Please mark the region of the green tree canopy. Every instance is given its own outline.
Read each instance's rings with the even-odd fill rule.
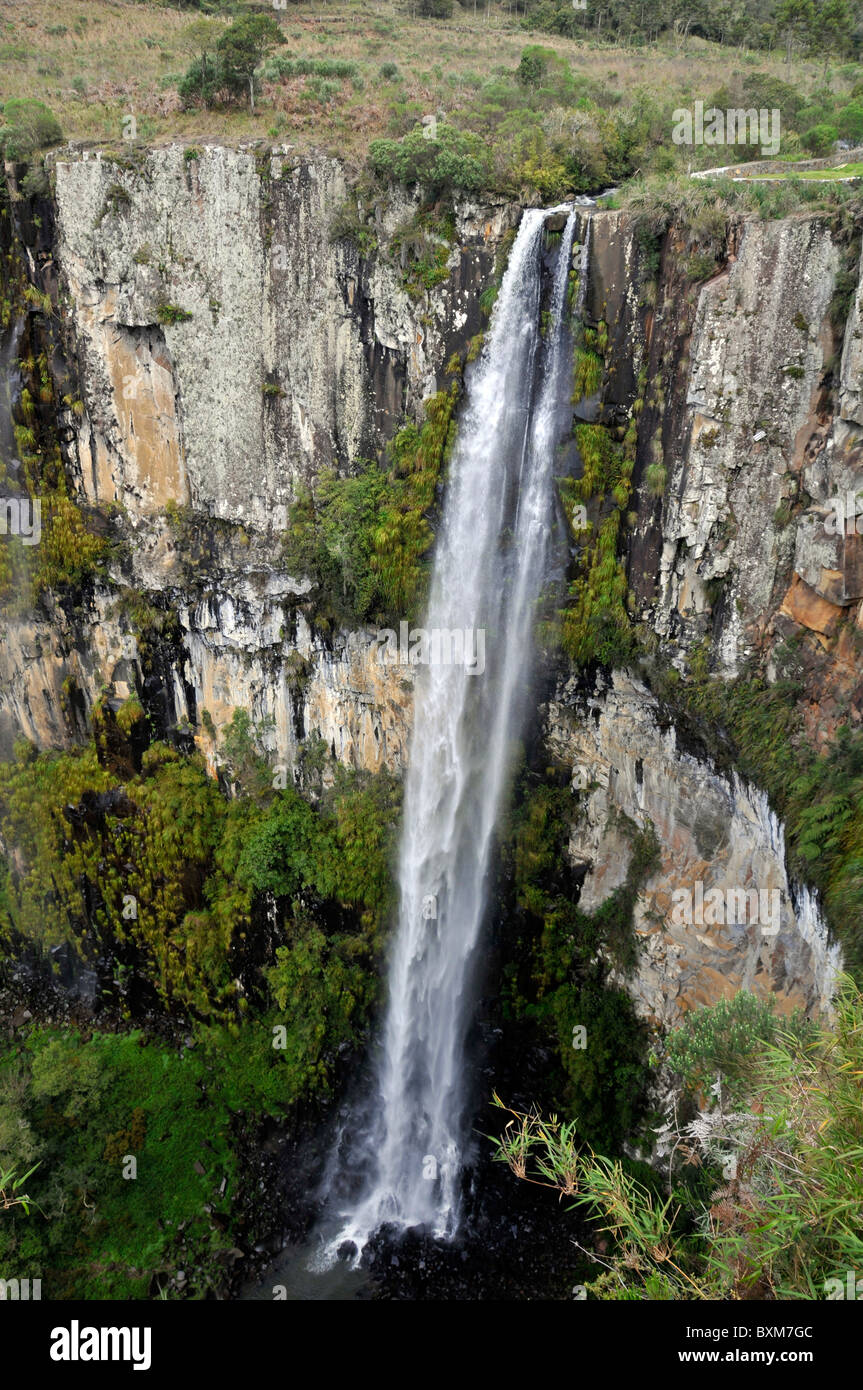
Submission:
[[[248,88],[250,108],[254,112],[255,84],[255,70],[274,48],[284,42],[281,30],[277,22],[270,16],[253,14],[242,17],[229,27],[218,41],[222,75],[225,85],[234,92]]]

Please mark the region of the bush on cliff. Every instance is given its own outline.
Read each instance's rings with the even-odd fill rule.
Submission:
[[[459,130],[450,124],[440,123],[435,138],[427,138],[422,128],[417,128],[398,140],[376,140],[371,142],[369,156],[371,167],[379,177],[400,182],[406,185],[420,184],[435,198],[456,189],[468,192],[479,192],[489,185],[491,167],[488,147],[481,137],[473,132]]]
[[[0,967],[24,947],[37,957],[65,942],[87,959],[99,955],[113,966],[112,1002],[129,1019],[145,1006],[232,1025],[247,1010],[250,994],[265,1002],[271,998],[260,961],[249,953],[257,903],[264,892],[278,900],[278,918],[291,924],[294,944],[299,920],[338,928],[333,951],[344,949],[369,972],[388,901],[389,828],[393,822],[392,788],[382,780],[377,791],[355,777],[341,776],[316,810],[290,789],[275,794],[268,779],[266,798],[224,797],[198,757],[186,757],[163,744],[154,744],[139,758],[140,772],[119,769],[116,750],[122,741],[121,715],[112,724],[109,704],[93,719],[98,742],[76,753],[37,755],[25,744],[15,762],[0,765],[0,837],[15,848],[14,862],[7,866],[0,896]],[[324,975],[320,1010],[325,1014],[328,987]]]
[[[460,390],[455,382],[449,391],[438,392],[425,403],[426,419],[420,429],[408,423],[390,444],[391,469],[386,470],[373,461],[365,464],[361,473],[342,478],[333,469],[321,475],[314,495],[304,491],[292,506],[284,542],[284,563],[291,575],[312,577],[315,586],[312,595],[314,619],[322,627],[368,621],[392,623],[418,614],[423,603],[428,575],[427,556],[434,535],[428,517],[434,506],[440,472],[454,438],[453,414]]]
[[[0,151],[6,160],[21,162],[25,161],[38,151],[60,143],[63,138],[62,130],[55,116],[43,102],[33,99],[21,98],[6,101],[2,108],[2,124],[0,128]]]

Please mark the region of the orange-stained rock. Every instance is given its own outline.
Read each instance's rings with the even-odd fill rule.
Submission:
[[[832,635],[843,615],[843,609],[818,596],[811,588],[795,575],[790,586],[783,599],[780,611],[791,618],[801,626],[825,636]]]

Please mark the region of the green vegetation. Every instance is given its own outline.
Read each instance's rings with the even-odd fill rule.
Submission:
[[[191,320],[193,316],[190,312],[179,306],[169,303],[164,303],[158,306],[157,313],[157,317],[160,324],[167,325],[173,325]]]
[[[86,512],[71,498],[57,436],[58,403],[51,365],[54,307],[50,297],[30,282],[22,256],[15,246],[0,258],[2,321],[5,327],[16,317],[24,328],[19,340],[17,366],[22,386],[11,419],[15,453],[22,467],[15,480],[15,490],[24,485],[26,514],[33,522],[38,512],[39,544],[25,545],[22,536],[7,535],[0,549],[0,599],[10,611],[20,611],[37,602],[50,589],[62,596],[75,594],[103,573],[112,547],[104,523],[99,526],[94,509]],[[61,403],[79,415],[83,406],[68,396]],[[0,488],[10,481],[5,462],[0,459]]]
[[[744,990],[727,999],[720,999],[715,1005],[695,1011],[687,1017],[686,1025],[671,1034],[666,1041],[665,1056],[668,1064],[686,1089],[695,1094],[707,1095],[719,1075],[731,1095],[747,1085],[752,1053],[762,1046],[773,1042],[780,1025],[775,1013],[775,1000],[771,995],[765,1000]],[[810,1027],[799,1013],[781,1022],[781,1027],[802,1036]]]
[[[523,26],[574,37],[593,38],[603,33],[609,41],[637,46],[654,44],[672,33],[683,36],[684,44],[690,31],[704,39],[741,47],[784,51],[789,62],[795,54],[850,56],[857,52],[859,41],[853,5],[832,0],[760,0],[734,11],[694,0],[683,8],[673,0],[657,0],[649,6],[634,5],[630,0],[610,0],[600,11],[576,11],[563,0],[528,0]]]
[[[0,1227],[0,1259],[24,1274],[42,1278],[50,1297],[202,1297],[227,1287],[229,1252],[254,1214],[242,1189],[242,1165],[260,1120],[330,1093],[339,1072],[341,1054],[362,1042],[377,995],[382,934],[391,908],[390,858],[401,789],[385,775],[372,778],[339,770],[314,807],[291,787],[274,791],[272,770],[261,759],[248,713],[237,711],[219,750],[235,796],[224,797],[198,757],[185,757],[161,743],[146,748],[147,719],[137,696],[119,705],[106,696],[93,712],[94,744],[73,754],[41,754],[21,743],[14,763],[0,765],[0,833],[16,854],[0,875],[0,972],[26,948],[39,955],[63,941],[84,958],[109,962],[105,1016],[133,1025],[131,1031],[80,1033],[37,1027],[0,1047],[0,1147],[4,1167],[26,1175],[30,1219],[8,1210]],[[167,1027],[187,1035],[183,1048],[133,1026],[155,1004]],[[274,907],[278,945],[269,945],[253,924],[264,895]],[[170,1281],[178,1268],[193,1270],[181,1288]]]
[[[447,279],[449,274],[449,260],[455,235],[454,218],[450,208],[445,215],[420,208],[407,223],[396,229],[390,240],[388,251],[391,256],[399,259],[404,269],[402,280],[403,286],[415,301]]]
[[[386,915],[387,847],[385,830],[393,793],[382,781],[377,792],[342,774],[315,812],[291,789],[273,792],[254,748],[247,717],[236,716],[225,745],[236,786],[255,792],[226,802],[200,762],[159,744],[140,752],[145,713],[135,698],[115,712],[105,700],[94,710],[95,745],[75,754],[37,755],[25,744],[16,762],[0,766],[0,819],[4,840],[17,848],[4,888],[6,943],[25,940],[41,951],[66,940],[86,956],[94,949],[116,962],[120,977],[128,973],[165,1008],[191,1013],[199,1019],[233,1021],[248,1007],[248,995],[236,972],[249,931],[254,894],[267,891],[282,899],[295,936],[314,927],[317,913],[343,915],[345,928],[314,943],[320,960],[347,958],[368,968]],[[302,1063],[319,1071],[320,1055],[308,1048]],[[267,876],[268,856],[279,856],[279,877]],[[303,825],[303,844],[290,838]],[[254,989],[267,993],[258,977]],[[348,997],[340,1007],[354,1011]]]
[[[505,987],[505,1017],[528,1022],[555,1046],[560,1074],[555,1080],[559,1102],[579,1115],[586,1137],[615,1151],[635,1132],[646,1099],[648,1032],[635,1013],[630,996],[620,984],[611,985],[609,976],[631,974],[638,955],[631,917],[641,885],[657,864],[657,847],[654,835],[621,818],[620,829],[630,842],[631,852],[625,881],[594,914],[578,910],[560,877],[572,815],[571,789],[543,785],[527,795],[513,814],[508,837],[507,861],[513,879],[519,936],[529,961],[528,971],[514,963]],[[586,1044],[575,1035],[576,1028],[586,1029]]]
[[[623,664],[632,656],[633,644],[627,607],[628,587],[623,563],[618,554],[621,522],[629,501],[635,449],[634,431],[629,431],[623,446],[614,441],[609,430],[601,425],[579,424],[575,432],[583,467],[582,475],[563,490],[568,511],[573,499],[584,505],[592,502],[600,518],[586,536],[578,531],[575,538],[583,545],[576,574],[570,586],[569,605],[561,612],[563,649],[576,665],[587,665],[595,661],[605,665]],[[601,359],[592,348],[604,339],[601,331],[589,331],[591,351],[576,358],[576,381],[584,380],[585,369],[599,378]]]
[[[806,155],[816,126],[834,129],[845,140],[863,139],[858,61],[860,35],[843,24],[843,0],[793,0],[815,18],[786,32],[773,0],[746,7],[746,15],[690,5],[684,18],[673,4],[613,0],[588,12],[573,9],[568,0],[528,0],[523,14],[502,3],[456,10],[458,33],[421,5],[399,15],[397,24],[364,8],[357,0],[334,0],[322,14],[297,0],[281,13],[253,0],[201,4],[123,3],[107,10],[102,0],[70,0],[70,22],[58,25],[51,0],[33,0],[23,12],[9,15],[4,53],[4,89],[12,100],[40,100],[55,111],[68,137],[120,143],[124,115],[135,110],[140,140],[289,139],[299,152],[322,148],[362,167],[374,142],[383,177],[415,178],[428,165],[435,186],[453,187],[456,180],[514,197],[536,192],[547,200],[620,182],[633,174],[664,173],[716,162],[713,148],[682,148],[671,142],[672,113],[697,97],[723,108],[782,110],[782,157]],[[419,121],[437,112],[435,152],[416,148]],[[739,145],[740,160],[757,152]]]
[[[284,564],[291,574],[313,578],[314,619],[321,625],[349,622],[398,620],[422,608],[428,576],[426,559],[433,536],[428,517],[435,504],[437,484],[454,436],[453,412],[460,392],[457,381],[449,388],[426,401],[426,420],[421,428],[407,424],[391,442],[389,471],[372,462],[354,476],[340,476],[331,470],[319,476],[315,493],[302,494],[292,508],[284,541]]]
[[[716,1066],[733,1065],[733,1096],[721,1088],[689,1124],[674,1118],[664,1130],[671,1173],[669,1190],[661,1191],[651,1174],[641,1180],[624,1161],[595,1153],[582,1141],[582,1123],[511,1111],[495,1156],[520,1176],[543,1183],[570,1198],[612,1244],[599,1263],[607,1270],[587,1285],[590,1298],[619,1300],[812,1299],[845,1297],[846,1270],[859,1270],[863,1251],[863,1185],[858,1158],[863,1138],[863,997],[846,978],[833,1025],[780,1021],[764,1005],[745,996],[694,1013],[669,1040],[667,1060],[700,1083]]]
[[[240,1138],[253,1116],[284,1113],[297,1098],[282,1051],[274,1049],[269,1019],[260,1019],[240,1041],[225,1034],[201,1037],[193,1048],[178,1048],[136,1030],[122,1034],[33,1029],[24,1040],[0,1045],[0,1148],[10,1161],[35,1170],[28,1178],[29,1217],[7,1211],[0,1223],[0,1260],[26,1277],[42,1278],[45,1298],[203,1297],[225,1287],[230,1268],[227,1257],[239,1228]],[[182,1290],[172,1283],[178,1269],[189,1271]]]
[[[0,110],[0,151],[5,159],[20,162],[26,161],[39,151],[60,143],[64,138],[59,123],[49,108],[41,100],[21,98],[7,100]]]
[[[844,164],[833,165],[828,168],[802,170],[797,173],[791,171],[785,172],[772,172],[759,177],[769,181],[785,181],[795,178],[802,182],[830,182],[840,180],[863,178],[863,162],[853,162]]]
[[[250,112],[254,112],[258,69],[274,48],[284,42],[280,27],[273,16],[257,13],[243,14],[216,38],[215,26],[199,21],[187,31],[191,41],[200,51],[179,85],[180,95],[187,101],[198,101],[210,106],[219,94],[229,101],[248,94]]]
[[[600,389],[604,370],[604,360],[596,352],[580,347],[575,351],[574,381],[572,403],[577,404],[583,399],[596,395]]]
[[[29,1209],[33,1199],[26,1192],[21,1190],[38,1165],[34,1165],[25,1173],[18,1175],[15,1169],[0,1169],[0,1210],[5,1212],[19,1205],[25,1214],[29,1216]]]
[[[33,0],[10,13],[3,38],[4,90],[11,99],[39,99],[55,111],[69,138],[120,142],[124,114],[135,111],[142,140],[265,139],[287,132],[299,151],[317,148],[347,156],[360,168],[374,140],[398,141],[430,113],[441,112],[459,133],[479,136],[490,154],[492,187],[502,192],[598,189],[631,175],[715,160],[715,150],[683,150],[670,143],[671,113],[700,97],[723,108],[781,108],[783,156],[805,154],[807,133],[817,125],[833,127],[844,140],[861,138],[859,27],[846,25],[843,0],[792,0],[808,18],[781,24],[780,0],[762,0],[731,12],[696,3],[683,15],[676,1],[656,0],[647,7],[620,0],[580,12],[566,0],[528,0],[524,12],[502,3],[455,9],[457,31],[431,14],[425,2],[392,18],[370,12],[357,0],[335,0],[322,12],[296,0],[283,13],[255,0],[182,4],[145,0],[106,7],[102,0],[68,0],[69,16],[59,25],[52,0]]]
[[[58,479],[54,492],[43,494],[43,534],[38,550],[38,564],[34,579],[34,592],[37,597],[45,591],[79,590],[104,573],[111,546],[110,541],[89,529],[82,509],[66,495],[65,482]]]
[[[427,138],[421,126],[398,140],[377,140],[370,143],[369,162],[374,173],[384,180],[393,180],[408,185],[421,184],[431,198],[436,198],[456,188],[468,192],[478,192],[488,187],[491,179],[491,165],[488,150],[478,133],[460,131],[448,124],[442,124],[434,138]]]

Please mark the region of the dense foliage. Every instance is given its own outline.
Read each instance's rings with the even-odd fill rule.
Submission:
[[[622,445],[614,440],[608,428],[597,424],[577,424],[575,434],[582,465],[580,476],[563,484],[562,493],[568,516],[582,515],[572,510],[591,504],[595,519],[573,529],[575,541],[580,545],[576,574],[570,586],[569,603],[562,613],[562,641],[565,652],[579,666],[597,662],[608,666],[625,663],[634,651],[628,612],[628,586],[623,562],[619,554],[621,526],[629,501],[635,456],[635,431],[630,429]],[[586,330],[591,346],[576,356],[575,389],[578,399],[598,385],[603,359],[593,351],[593,345],[605,342],[604,330]]]
[[[7,1210],[0,1231],[3,1266],[43,1280],[45,1297],[201,1296],[227,1288],[236,1240],[258,1216],[255,1193],[243,1189],[249,1147],[264,1116],[286,1116],[298,1101],[328,1096],[347,1053],[363,1041],[378,991],[380,946],[391,903],[390,858],[400,790],[386,775],[373,779],[339,771],[314,806],[290,786],[274,790],[272,773],[257,753],[249,718],[240,711],[223,742],[224,766],[237,795],[227,798],[199,760],[161,744],[135,750],[144,711],[135,698],[117,710],[107,699],[96,708],[93,746],[73,754],[41,754],[21,744],[16,762],[0,766],[0,837],[16,851],[0,875],[0,987],[13,964],[26,956],[36,970],[57,944],[98,971],[105,1031],[78,1033],[34,1025],[0,1046],[0,1167],[27,1175],[28,1210]],[[158,1033],[150,1032],[155,1010],[163,1017]],[[177,1268],[193,1271],[177,1286]]]
[[[614,1152],[635,1132],[646,1100],[648,1034],[621,982],[634,968],[638,953],[631,920],[640,886],[656,864],[656,839],[623,819],[620,826],[632,845],[625,882],[592,914],[575,907],[573,886],[562,877],[566,845],[576,807],[571,789],[542,785],[526,796],[513,814],[508,839],[508,869],[512,876],[517,940],[505,987],[506,1011],[511,1020],[528,1022],[555,1046],[559,1070],[557,1101],[578,1114],[586,1136]]]
[[[61,142],[63,136],[59,123],[49,108],[41,101],[34,99],[19,98],[7,100],[0,110],[0,151],[5,159],[16,161],[25,161],[41,150]]]
[[[863,14],[856,0],[751,0],[745,5],[707,0],[653,0],[648,6],[637,0],[610,0],[589,10],[577,10],[565,0],[527,0],[524,26],[575,38],[604,35],[611,42],[634,44],[652,43],[673,33],[682,44],[689,34],[729,45],[743,45],[769,50],[779,47],[789,54],[859,55],[863,41]]]
[[[418,617],[423,604],[428,575],[427,556],[433,537],[430,515],[435,505],[437,484],[454,438],[453,412],[460,392],[455,381],[449,391],[441,392],[426,401],[426,420],[420,428],[408,423],[395,437],[390,447],[390,467],[369,462],[355,475],[341,476],[333,470],[321,474],[313,493],[307,492],[292,506],[284,542],[284,564],[290,573],[312,577],[315,585],[312,596],[315,621],[320,625],[366,621],[386,622]]]
[[[863,997],[847,979],[832,1024],[783,1023],[764,1005],[741,997],[694,1013],[669,1040],[668,1059],[698,1084],[716,1067],[719,1078],[688,1123],[675,1112],[659,1135],[671,1177],[667,1190],[635,1176],[621,1160],[594,1153],[584,1141],[581,1120],[544,1119],[537,1113],[512,1112],[495,1154],[519,1176],[543,1183],[571,1198],[613,1247],[594,1262],[605,1269],[588,1286],[588,1297],[613,1300],[808,1299],[858,1297],[846,1291],[848,1270],[855,1279],[863,1257],[863,1184],[859,1161],[863,1131]],[[734,1098],[725,1089],[722,1065],[733,1060]]]
[[[328,1014],[330,998],[326,969],[321,972],[318,990],[305,993],[304,1007],[327,1019],[314,1048],[300,1049],[297,1057],[312,1076],[326,1073],[319,1064],[332,1047],[354,1037],[352,1017],[361,1024],[373,993],[368,982],[387,909],[389,836],[394,790],[384,778],[368,786],[343,773],[315,810],[292,788],[226,799],[200,762],[159,743],[144,751],[137,774],[131,738],[143,712],[138,704],[122,733],[123,715],[103,711],[95,721],[97,744],[76,754],[38,754],[25,744],[16,763],[0,765],[0,825],[4,842],[15,846],[15,857],[6,877],[4,925],[7,949],[18,952],[24,942],[41,951],[67,941],[87,959],[97,953],[114,964],[114,992],[129,1017],[146,999],[205,1021],[233,1021],[247,1010],[250,998],[261,1006],[284,986],[286,962],[282,953],[273,963],[278,981],[269,983],[243,959],[257,893],[277,899],[291,942],[338,973],[339,1011]],[[346,969],[356,993],[346,994]]]

